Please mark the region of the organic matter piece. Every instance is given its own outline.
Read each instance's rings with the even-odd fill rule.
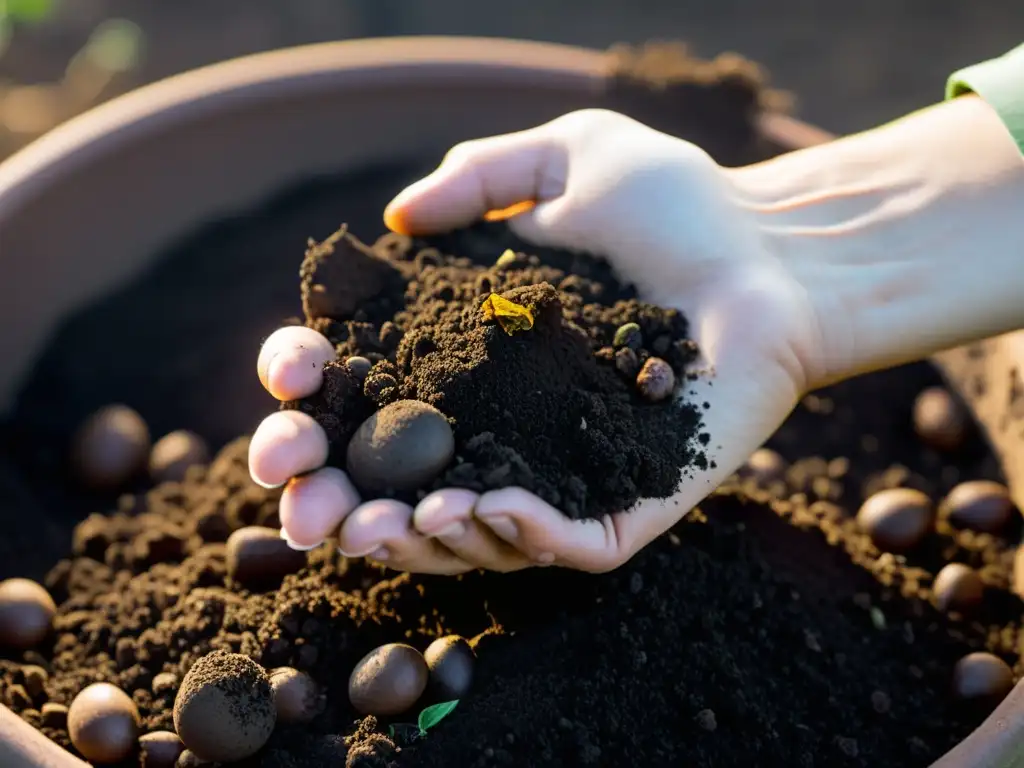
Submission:
[[[483,316],[486,321],[496,320],[505,332],[510,335],[518,331],[526,331],[532,329],[534,324],[534,316],[530,309],[504,298],[498,294],[492,293],[482,304],[481,309]]]

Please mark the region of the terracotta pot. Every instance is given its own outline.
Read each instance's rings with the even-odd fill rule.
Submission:
[[[381,162],[426,157],[464,139],[530,127],[577,108],[596,106],[608,80],[610,58],[606,53],[558,45],[490,39],[418,37],[343,42],[273,52],[216,65],[151,85],[100,107],[64,125],[0,165],[0,405],[8,409],[16,387],[62,316],[138,275],[170,240],[221,214],[250,207],[280,188],[326,171],[345,171]],[[1017,365],[1024,360],[1024,337],[1012,335],[940,356],[937,363],[969,400],[1002,459],[1016,499],[1024,503],[1024,461],[1020,460],[1024,408],[1018,403]],[[1013,748],[1024,729],[1024,693],[1020,687],[980,729],[936,765],[943,767],[998,768],[1019,764]],[[80,768],[81,763],[0,707],[0,762],[5,766]],[[757,125],[765,140],[784,151],[831,139],[827,134],[780,114],[761,114]],[[974,383],[981,371],[992,385],[982,393]]]

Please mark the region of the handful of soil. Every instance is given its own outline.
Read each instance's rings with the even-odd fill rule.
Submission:
[[[331,463],[346,466],[360,490],[414,502],[433,489],[455,486],[481,492],[511,486],[525,487],[572,518],[591,518],[626,509],[642,498],[670,498],[688,469],[707,466],[699,405],[671,395],[699,351],[688,337],[688,320],[679,312],[638,301],[635,289],[617,280],[606,262],[591,256],[525,246],[501,223],[485,223],[441,237],[421,241],[389,233],[368,247],[343,229],[321,243],[310,242],[300,273],[305,324],[325,335],[336,347],[339,359],[325,365],[323,388],[313,397],[284,405],[310,413],[326,431],[332,447]],[[429,409],[418,409],[419,425],[409,418],[409,400],[429,404],[448,420],[455,444],[430,423]],[[392,483],[361,469],[375,451],[387,452]],[[446,446],[449,461],[436,455],[416,456],[431,446]],[[403,411],[402,426],[389,427],[389,408]],[[406,483],[402,467],[408,467],[415,483]]]

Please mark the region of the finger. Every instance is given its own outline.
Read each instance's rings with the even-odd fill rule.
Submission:
[[[572,520],[543,500],[521,488],[506,488],[483,494],[477,503],[475,513],[477,518],[500,538],[522,552],[532,561],[542,564],[556,564],[587,571],[599,572],[616,567],[619,550],[617,532],[610,518],[603,520]]]
[[[428,495],[415,507],[413,519],[414,526],[424,537],[436,539],[462,560],[480,568],[500,572],[509,572],[536,565],[523,554],[499,538],[485,526],[473,518],[473,510],[479,495],[466,489],[444,489]]]
[[[402,191],[385,209],[385,224],[394,231],[409,234],[427,234],[446,231],[472,223],[488,213],[551,198],[562,193],[564,187],[557,181],[566,175],[558,170],[567,163],[565,148],[547,124],[530,130],[463,143],[452,149],[433,173]]]
[[[309,549],[317,546],[337,530],[341,523],[361,502],[358,493],[344,472],[335,467],[325,467],[303,476],[291,479],[286,486],[280,499],[279,510],[283,538],[296,549]]]
[[[326,462],[328,454],[328,441],[325,433],[312,417],[300,411],[291,410],[273,413],[262,421],[251,438],[248,459],[250,475],[257,484],[267,488],[279,487],[295,476],[317,469]]]
[[[320,333],[302,326],[291,326],[279,329],[269,336],[261,348],[257,363],[257,371],[260,381],[272,396],[281,401],[293,400],[314,394],[321,386],[323,365],[336,358],[336,353],[330,342]]]
[[[438,541],[421,536],[412,526],[413,509],[409,505],[389,499],[378,499],[362,504],[346,517],[339,532],[339,551],[349,557],[368,557],[396,569],[422,573],[453,575],[473,570],[473,566],[457,557]]]

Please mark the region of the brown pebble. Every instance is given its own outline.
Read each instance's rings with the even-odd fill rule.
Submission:
[[[0,582],[0,646],[23,650],[31,648],[43,640],[48,633],[57,609],[52,598],[43,586],[31,580],[19,578],[13,578]]]
[[[149,473],[155,483],[172,482],[182,482],[189,467],[207,464],[210,458],[209,449],[204,439],[195,433],[185,430],[179,430],[166,435],[155,443],[150,453],[149,462]]]
[[[139,733],[140,717],[136,705],[124,691],[109,683],[94,683],[82,690],[74,699],[69,707],[67,719],[69,736],[74,747],[90,762],[101,764],[117,763],[133,753]]]
[[[68,711],[68,707],[54,702],[48,702],[43,704],[40,711],[42,724],[45,727],[63,730],[67,728]]]
[[[434,407],[424,402],[412,400],[399,400],[376,412],[360,426],[347,448],[347,468],[350,476],[357,486],[364,490],[375,492],[413,490],[425,487],[446,468],[454,455],[455,445],[452,429],[446,417]]]
[[[315,682],[309,675],[294,668],[283,667],[272,670],[269,674],[271,687],[273,691],[278,721],[284,723],[308,723],[317,715],[319,708],[319,691]]]
[[[968,566],[960,563],[949,563],[940,570],[934,581],[933,590],[937,607],[944,611],[950,610],[965,613],[972,611],[980,605],[984,596],[984,584],[978,573]]]
[[[281,538],[278,530],[264,527],[250,526],[238,529],[229,536],[226,545],[225,554],[228,573],[234,580],[245,586],[266,586],[279,584],[284,576],[301,570],[307,563],[307,553],[293,549]]]
[[[429,685],[432,696],[441,702],[460,699],[468,693],[471,686],[476,658],[475,652],[465,638],[454,634],[436,639],[426,649],[424,656],[429,672]]]
[[[1014,686],[1013,673],[1008,664],[998,657],[986,652],[974,652],[965,656],[956,663],[953,675],[953,692],[959,698],[965,700],[984,700],[990,703],[995,703],[1003,699]]]
[[[916,434],[927,445],[939,451],[948,452],[954,451],[961,447],[967,438],[971,422],[970,417],[966,409],[953,394],[943,387],[931,387],[921,392],[914,403],[913,412],[913,423]]]
[[[940,505],[954,525],[982,532],[995,533],[1004,527],[1010,520],[1015,510],[1015,506],[1005,485],[991,480],[975,480],[962,483],[953,488]]]
[[[785,476],[787,465],[782,456],[773,450],[766,448],[760,448],[751,455],[744,466],[743,473],[753,478],[758,484],[765,484],[780,480]]]
[[[934,508],[928,496],[918,490],[907,488],[894,488],[875,493],[864,502],[857,513],[857,522],[879,549],[889,552],[899,552],[907,550],[918,544],[931,528],[934,522]]]
[[[650,402],[659,402],[668,398],[673,394],[675,387],[675,375],[670,365],[659,357],[649,357],[637,375],[636,384],[641,395]]]
[[[276,709],[269,680],[263,668],[245,655],[216,651],[199,659],[184,677],[175,700],[173,711],[174,728],[187,749],[203,760],[214,762],[231,762],[243,760],[259,751],[270,737],[276,722]]]
[[[71,455],[71,465],[80,482],[91,489],[104,491],[119,490],[142,469],[148,458],[151,445],[150,433],[147,424],[136,411],[124,405],[110,405],[101,409],[88,418],[81,426],[72,440]]]
[[[369,359],[361,356],[351,356],[345,359],[345,365],[348,369],[356,378],[360,384],[364,383],[373,364]]]
[[[140,757],[140,768],[176,768],[177,762],[180,756],[185,750],[184,745],[179,737],[175,733],[168,731],[156,731],[144,735],[139,738]]]
[[[399,643],[392,643],[374,649],[356,664],[350,676],[348,690],[352,706],[362,715],[391,716],[403,713],[413,706],[424,692],[429,676],[427,665],[423,655],[413,647]]]

